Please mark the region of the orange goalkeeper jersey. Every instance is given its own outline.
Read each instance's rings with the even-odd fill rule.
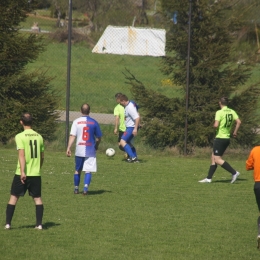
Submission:
[[[248,158],[246,162],[246,170],[254,170],[254,178],[255,182],[260,182],[260,146],[257,146],[252,149]]]

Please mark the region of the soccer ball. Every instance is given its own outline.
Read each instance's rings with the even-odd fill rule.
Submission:
[[[114,156],[115,154],[115,150],[112,148],[108,148],[106,151],[106,155],[110,157]]]

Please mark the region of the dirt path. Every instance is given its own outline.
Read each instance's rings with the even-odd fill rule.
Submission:
[[[90,113],[90,116],[96,120],[101,124],[114,124],[115,119],[113,114],[108,114],[94,113]],[[69,114],[69,121],[71,122],[77,118],[81,116],[81,114],[80,112],[70,111]],[[60,117],[58,121],[65,122],[66,120],[66,111],[60,111]]]

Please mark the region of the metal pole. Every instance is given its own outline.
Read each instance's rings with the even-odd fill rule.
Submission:
[[[67,80],[66,99],[66,122],[65,145],[65,149],[67,148],[69,137],[69,119],[70,101],[70,82],[71,64],[71,43],[72,25],[72,0],[69,0],[69,12],[68,31],[68,45],[67,64]]]
[[[185,157],[187,154],[187,147],[188,123],[188,116],[189,98],[189,92],[190,74],[190,51],[191,33],[191,14],[192,4],[192,0],[189,0],[189,14],[188,33],[188,43],[187,60],[186,69],[187,73],[186,80],[186,101],[185,120],[185,133],[184,152]]]

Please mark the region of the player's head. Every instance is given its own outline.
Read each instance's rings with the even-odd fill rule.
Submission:
[[[120,97],[124,94],[120,93],[116,93],[115,96],[115,100],[116,98],[117,103],[120,103]]]
[[[127,96],[125,95],[121,95],[120,98],[120,104],[124,106],[126,106],[127,105],[129,101]]]
[[[123,94],[119,92],[120,93],[116,93],[115,96],[115,98],[118,99],[122,94],[123,96]]]
[[[32,125],[32,121],[33,121],[32,117],[30,113],[26,112],[27,113],[23,113],[21,116],[20,120],[24,126],[30,126]]]
[[[84,115],[89,115],[90,111],[90,106],[86,103],[82,105],[81,108],[81,113]]]
[[[227,97],[221,97],[219,101],[220,105],[225,106],[227,106],[229,101]]]

